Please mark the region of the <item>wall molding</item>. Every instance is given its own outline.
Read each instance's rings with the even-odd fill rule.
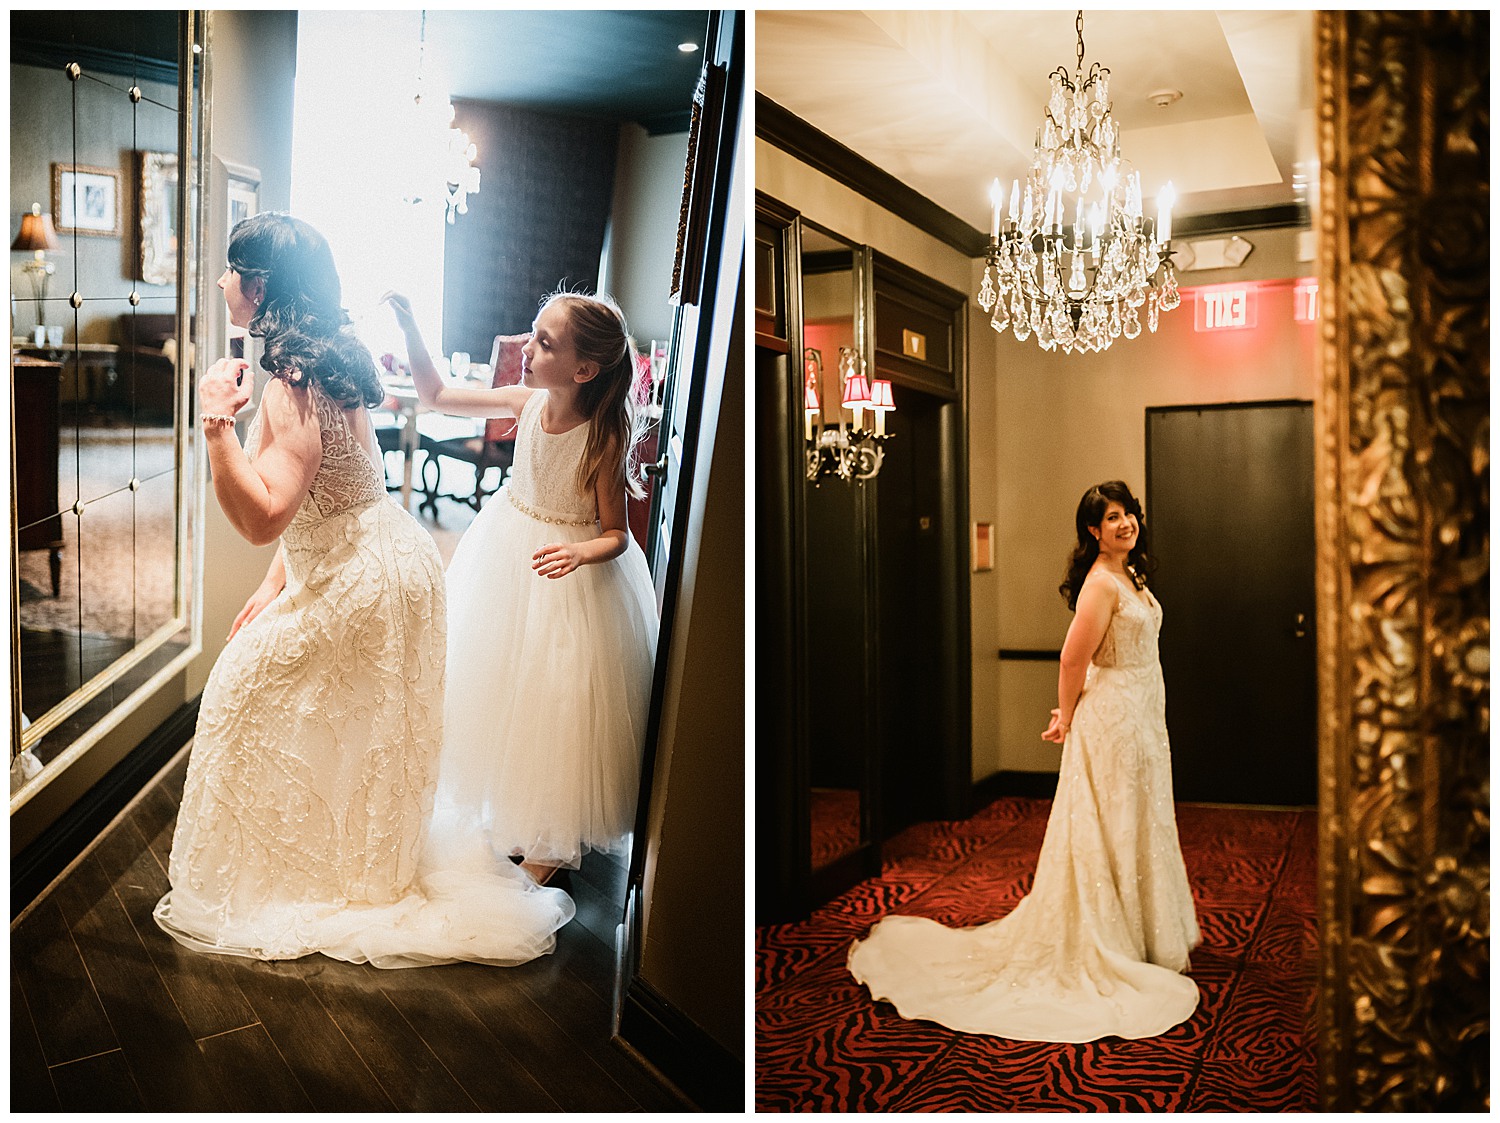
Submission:
[[[972,259],[985,255],[988,236],[955,215],[757,91],[755,102],[755,135],[847,187]]]
[[[654,1071],[700,1111],[741,1113],[744,1108],[746,1091],[744,1064],[637,975],[626,985],[621,999],[616,1042],[647,1068]]]
[[[854,191],[974,260],[986,256],[989,236],[764,95],[756,93],[756,136]],[[1175,234],[1178,239],[1260,229],[1312,227],[1309,208],[1301,202],[1280,205],[1186,216],[1174,220]]]
[[[195,698],[181,706],[42,833],[11,859],[11,912],[13,920],[53,883],[92,843],[194,735],[201,698]]]

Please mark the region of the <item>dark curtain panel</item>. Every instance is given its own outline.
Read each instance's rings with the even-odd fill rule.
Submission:
[[[495,335],[529,332],[541,298],[561,285],[592,290],[597,286],[601,252],[611,203],[619,127],[615,122],[553,114],[477,101],[456,101],[456,122],[477,146],[482,188],[468,202],[469,212],[446,229],[444,339],[447,350],[468,350],[477,362],[487,359]]]

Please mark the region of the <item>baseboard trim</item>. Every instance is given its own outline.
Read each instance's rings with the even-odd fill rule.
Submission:
[[[650,986],[637,977],[628,982],[622,998],[616,1043],[678,1090],[698,1111],[742,1113],[745,1109],[744,1064]]]
[[[1058,774],[1054,772],[1041,772],[1002,770],[974,783],[971,789],[970,803],[971,815],[998,799],[1008,797],[1052,799],[1056,790]]]
[[[200,699],[195,698],[181,706],[97,782],[80,799],[11,860],[11,913],[13,922],[87,848],[194,735]]]

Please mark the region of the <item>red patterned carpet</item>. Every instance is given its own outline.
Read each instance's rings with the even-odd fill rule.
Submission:
[[[863,882],[800,923],[757,929],[756,1107],[764,1111],[1315,1111],[1316,1075],[1312,1014],[1316,975],[1316,811],[1258,810],[1177,805],[1179,832],[1204,939],[1191,961],[1202,1000],[1193,1018],[1156,1039],[1128,1041],[1116,1038],[1080,1045],[1037,1043],[961,1034],[930,1023],[903,1020],[888,1003],[875,1004],[844,968],[848,945],[889,912],[927,916],[958,927],[982,923],[1007,913],[1029,888],[1050,805],[1048,800],[1005,798],[965,821],[921,824],[886,845],[883,876]]]

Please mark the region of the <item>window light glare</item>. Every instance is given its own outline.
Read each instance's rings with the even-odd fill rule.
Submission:
[[[698,50],[698,44],[688,41],[686,41],[678,44],[678,50],[684,53],[690,53]]]

